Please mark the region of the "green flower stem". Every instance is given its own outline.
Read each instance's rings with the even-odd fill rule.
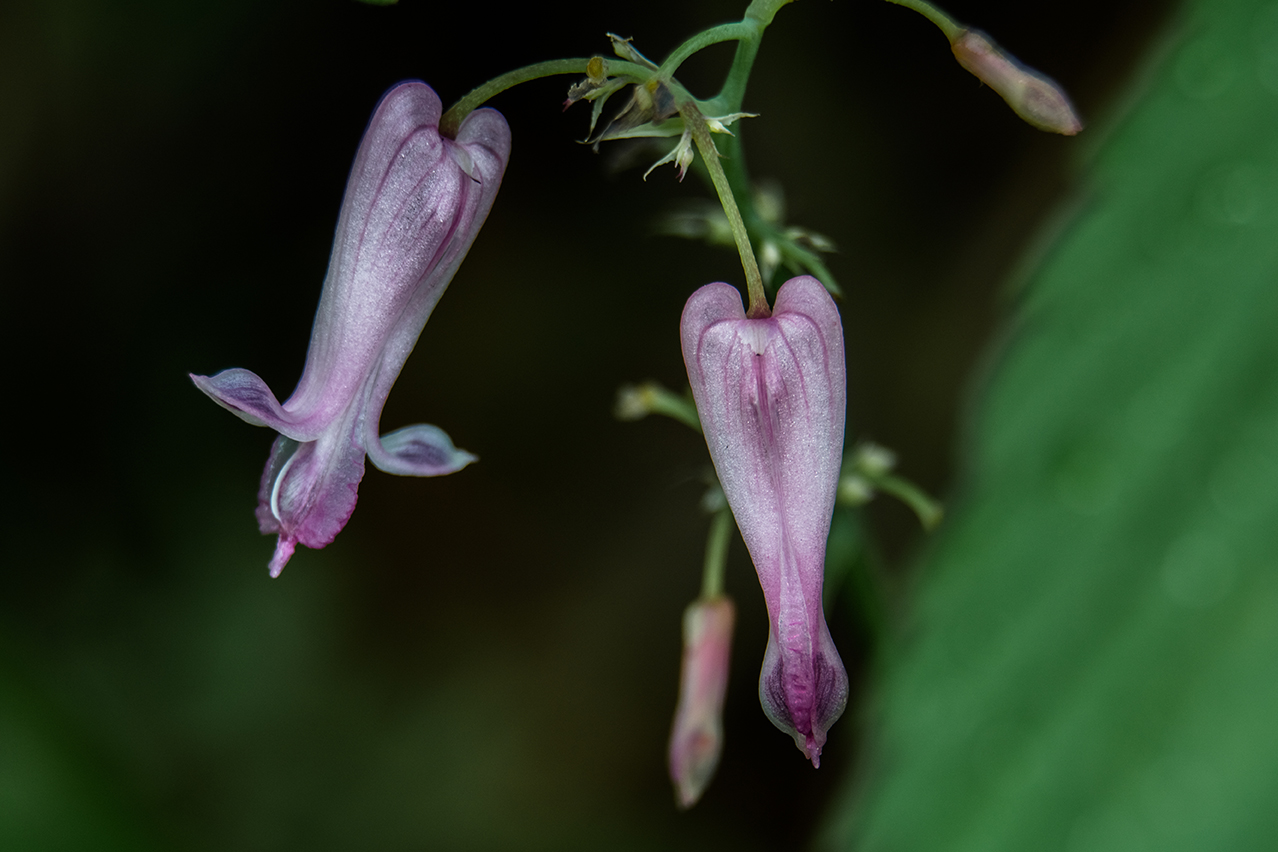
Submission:
[[[873,479],[872,484],[881,491],[891,494],[904,502],[915,512],[925,529],[929,531],[935,528],[943,516],[943,507],[910,481],[888,474]]]
[[[717,26],[701,32],[688,39],[664,60],[656,73],[663,79],[668,79],[673,76],[681,64],[697,52],[711,45],[728,41],[758,38],[759,28],[751,21],[742,21]]]
[[[724,579],[731,529],[732,515],[729,507],[725,504],[714,516],[708,535],[703,572],[702,599],[710,599],[722,595],[724,590]]]
[[[724,138],[723,162],[716,156],[707,156],[699,138],[697,142],[707,166],[707,171],[725,209],[746,271],[751,316],[766,316],[770,314],[755,256],[750,245],[749,232],[760,230],[762,223],[754,208],[752,187],[745,167],[744,151],[739,138],[741,131],[739,123],[735,134]],[[753,0],[740,23],[733,25],[739,33],[737,49],[723,87],[718,95],[704,105],[712,114],[725,115],[741,111],[749,76],[758,53],[764,30],[771,22],[777,10],[791,0]]]
[[[891,3],[912,9],[925,17],[939,27],[952,44],[961,35],[965,28],[934,6],[922,0],[886,0]]]
[[[753,0],[745,12],[745,19],[758,21],[764,27],[770,24],[777,11],[783,6],[794,0]]]
[[[727,114],[740,111],[750,73],[759,49],[764,27],[760,25],[755,25],[755,37],[739,39],[735,55],[724,85],[719,95],[711,102],[714,106],[715,114]]]
[[[472,111],[497,94],[515,86],[535,79],[564,74],[585,75],[591,58],[573,58],[537,63],[507,72],[479,86],[463,97],[443,115],[440,125],[440,134],[448,138],[455,138],[462,121]],[[654,76],[654,71],[641,65],[618,59],[602,59],[604,76],[621,76],[632,77],[639,82],[645,82]]]
[[[680,105],[679,111],[692,135],[724,209],[740,255],[747,282],[748,306],[746,315],[750,318],[764,318],[771,315],[756,258],[730,183],[719,160],[719,154],[711,137],[709,128],[697,106],[689,100]],[[749,198],[748,193],[742,197]]]
[[[677,394],[655,382],[646,382],[635,389],[645,414],[649,413],[662,415],[683,423],[699,433],[701,432],[699,417],[694,404],[689,395]]]
[[[739,111],[750,71],[758,51],[764,30],[772,21],[777,11],[792,0],[753,0],[741,21],[710,28],[691,37],[676,49],[662,64],[658,71],[662,79],[670,79],[682,63],[695,53],[711,45],[736,39],[739,44],[723,90],[711,103],[724,108],[715,110],[724,114]]]

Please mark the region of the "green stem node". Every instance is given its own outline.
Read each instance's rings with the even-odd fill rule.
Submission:
[[[742,21],[716,26],[695,35],[682,44],[664,60],[656,73],[663,79],[672,78],[681,64],[694,54],[711,45],[727,41],[757,38],[757,27],[750,21]]]
[[[645,82],[653,77],[655,72],[641,65],[622,60],[593,57],[554,60],[534,64],[510,71],[495,78],[474,89],[462,98],[443,115],[440,124],[440,134],[447,138],[455,138],[461,123],[469,113],[497,94],[522,83],[546,77],[566,74],[585,75],[598,71],[601,60],[603,76],[619,76],[632,77],[638,82]]]

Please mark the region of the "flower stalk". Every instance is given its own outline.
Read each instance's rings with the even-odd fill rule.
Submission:
[[[707,599],[714,598],[722,595],[724,591],[724,578],[732,528],[732,515],[730,507],[725,503],[714,515],[708,535],[703,570],[703,576],[701,596]]]
[[[635,82],[645,82],[654,77],[653,71],[639,64],[618,59],[605,59],[599,57],[552,60],[533,64],[509,71],[480,85],[465,95],[444,114],[440,122],[440,134],[447,138],[455,138],[458,129],[467,115],[496,95],[520,84],[547,77],[569,74],[576,75],[586,74],[591,70],[590,63],[603,61],[603,76],[621,76],[634,78]]]
[[[690,131],[726,214],[741,260],[747,281],[748,307],[746,314],[749,319],[767,318],[771,314],[758,265],[747,230],[728,179],[720,162],[720,156],[711,137],[709,128],[697,106],[689,101],[679,106],[679,111]]]

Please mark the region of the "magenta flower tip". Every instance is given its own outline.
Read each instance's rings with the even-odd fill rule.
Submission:
[[[211,377],[191,375],[196,386],[219,404],[253,425],[268,426],[279,433],[262,478],[256,515],[262,532],[280,536],[269,572],[277,577],[299,543],[314,549],[326,546],[344,526],[354,509],[366,454],[380,470],[399,475],[432,476],[454,472],[475,460],[437,427],[421,423],[378,436],[379,419],[388,394],[433,309],[471,245],[495,198],[510,152],[510,130],[499,112],[477,109],[462,122],[456,140],[440,137],[441,103],[425,83],[412,81],[396,85],[383,96],[363,137],[347,185],[303,375],[292,396],[282,404],[259,377],[246,369],[230,369]]]
[[[771,722],[793,737],[798,748],[817,767],[828,729],[843,712],[848,693],[847,675],[829,633],[822,609],[824,559],[842,456],[846,402],[845,358],[840,317],[831,297],[817,279],[803,275],[781,285],[771,317],[747,319],[738,290],[721,282],[699,288],[686,303],[680,327],[684,359],[712,461],[757,571],[769,613],[770,633],[759,681],[760,701]]]

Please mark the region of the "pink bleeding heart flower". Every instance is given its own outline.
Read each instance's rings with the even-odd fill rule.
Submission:
[[[491,208],[510,154],[510,131],[502,115],[488,108],[470,113],[453,140],[440,136],[441,101],[431,88],[416,80],[399,84],[386,93],[374,113],[359,148],[346,189],[329,266],[314,324],[304,372],[292,396],[282,405],[258,375],[243,369],[230,369],[211,377],[191,375],[195,384],[213,400],[251,424],[270,427],[279,433],[264,471],[256,513],[262,533],[279,535],[269,573],[277,577],[298,544],[320,549],[332,541],[353,513],[366,454],[380,470],[399,475],[432,476],[455,472],[474,460],[435,425],[417,424],[378,437],[379,417],[391,388],[432,311],[466,253]]]
[[[726,597],[719,596],[695,600],[685,611],[683,619],[684,649],[681,670],[679,696],[669,746],[669,770],[676,789],[676,799],[681,808],[689,808],[697,802],[712,779],[721,755],[723,740],[722,714],[728,681],[731,640],[735,613],[732,601]]]
[[[769,613],[770,633],[759,682],[760,701],[766,714],[778,728],[792,735],[799,749],[817,766],[830,727],[843,712],[848,692],[848,677],[829,633],[822,608],[824,560],[842,457],[846,402],[845,355],[840,317],[831,297],[817,279],[805,275],[786,282],[779,290],[771,317],[747,319],[738,290],[720,282],[702,287],[689,298],[681,319],[682,349],[694,397],[714,466],[757,571]]]

